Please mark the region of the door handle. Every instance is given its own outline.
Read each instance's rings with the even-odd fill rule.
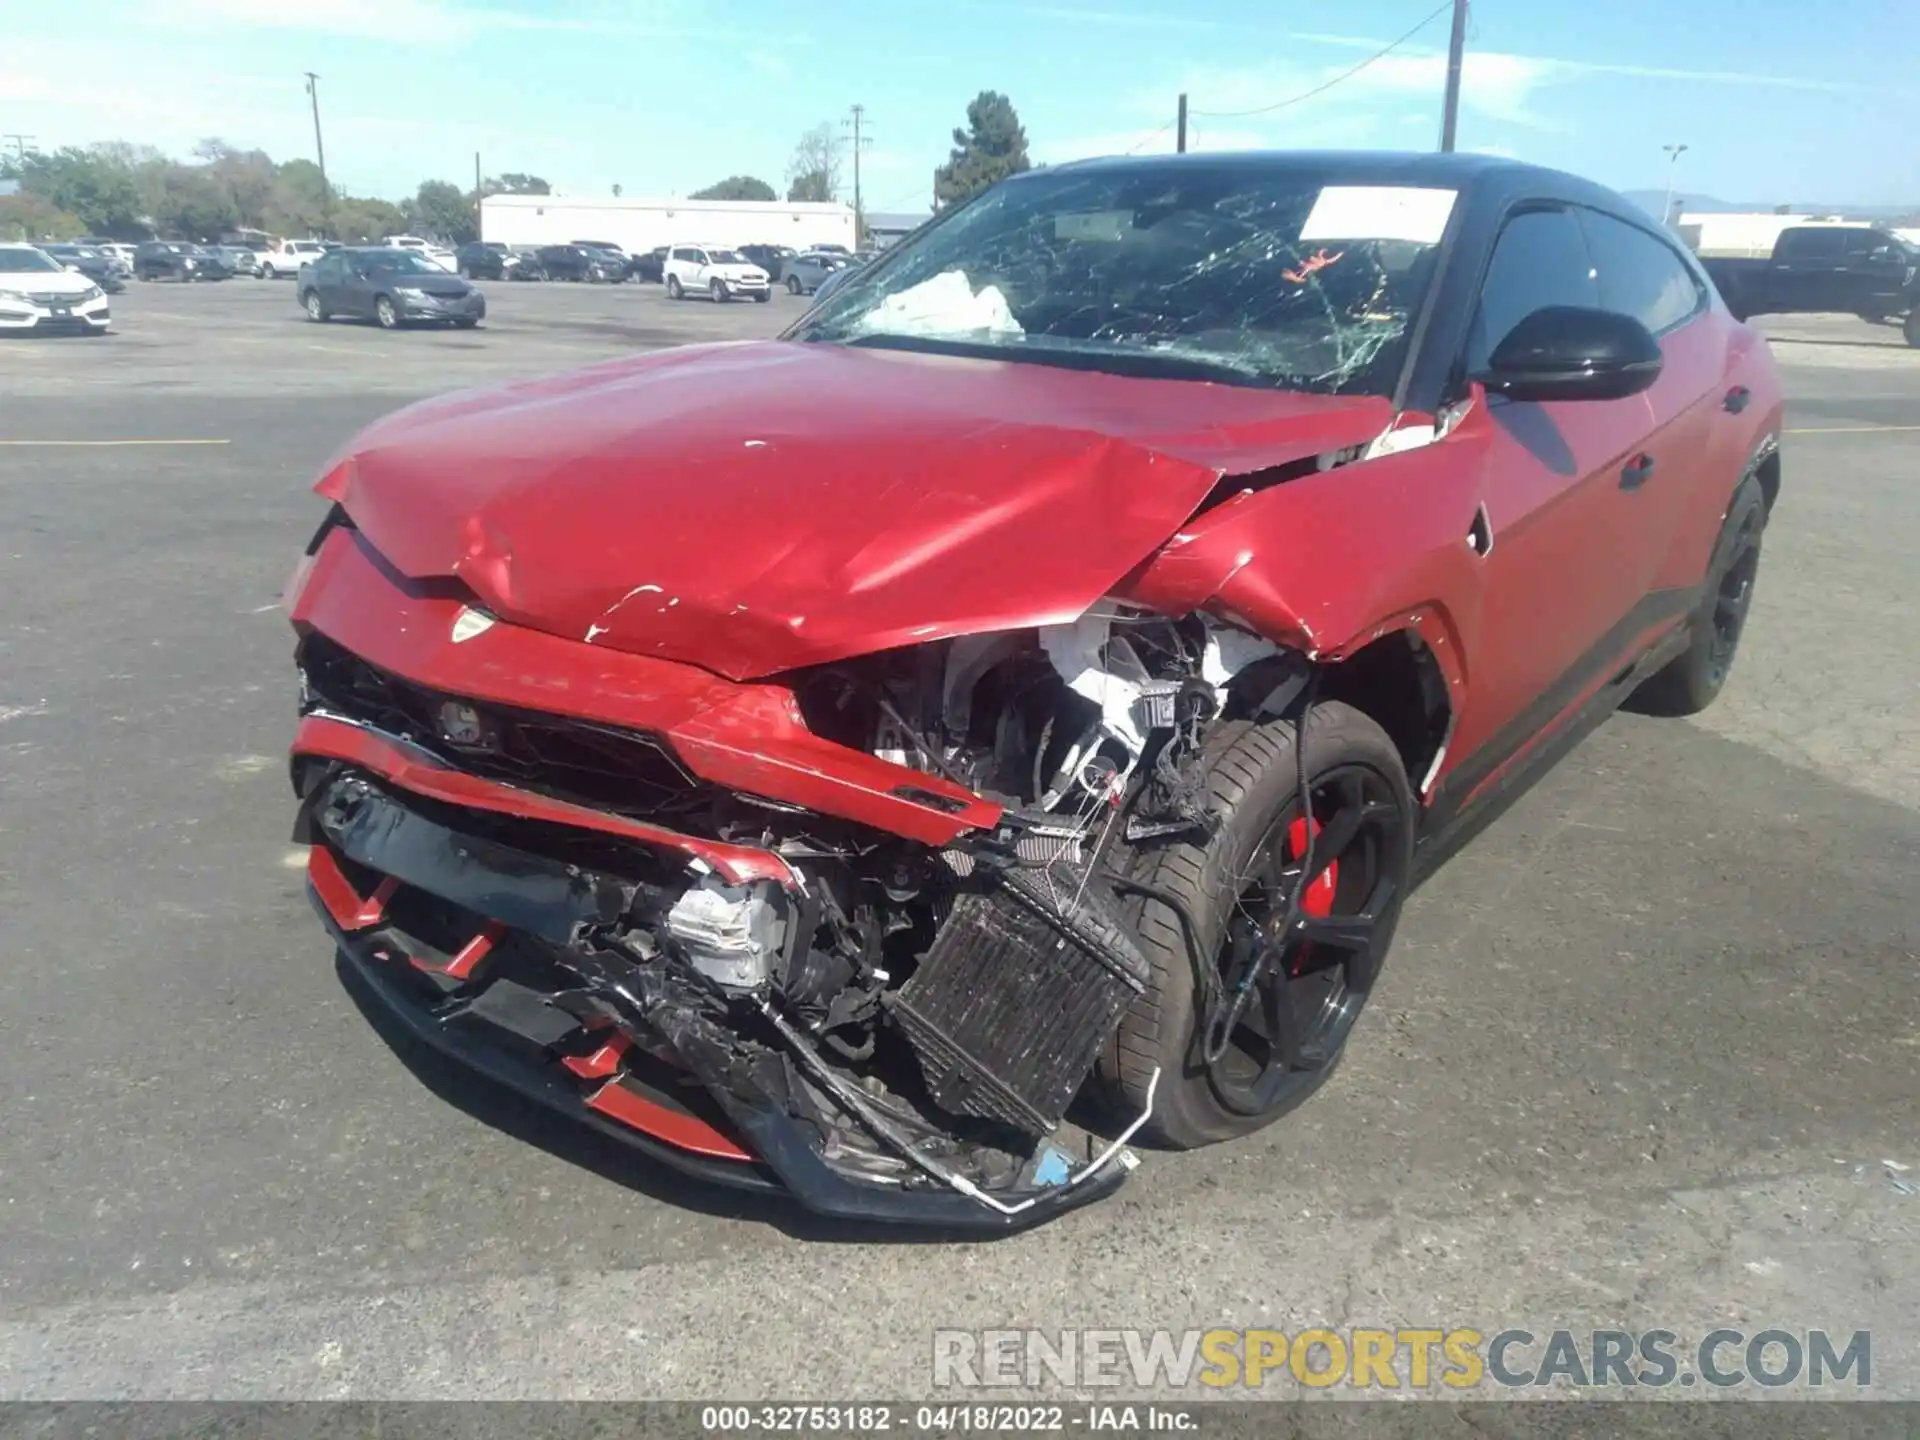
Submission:
[[[1642,453],[1622,467],[1620,478],[1621,489],[1630,491],[1637,490],[1650,478],[1654,471],[1655,461],[1651,455]]]
[[[1744,411],[1751,399],[1751,392],[1748,387],[1737,385],[1727,391],[1723,401],[1723,409],[1729,413],[1738,414]]]

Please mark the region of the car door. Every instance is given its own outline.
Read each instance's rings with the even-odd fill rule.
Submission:
[[[346,257],[336,253],[323,255],[311,262],[310,282],[319,293],[323,303],[331,313],[344,316],[352,314],[347,282],[349,278]]]
[[[1623,564],[1621,551],[1643,543],[1633,532],[1634,496],[1622,488],[1624,467],[1637,455],[1650,425],[1645,396],[1605,401],[1514,402],[1490,394],[1481,505],[1469,542],[1481,555],[1482,588],[1479,653],[1453,747],[1469,791],[1498,764],[1550,728],[1606,677],[1608,663],[1630,646],[1640,585],[1638,566]],[[1552,305],[1599,306],[1599,287],[1581,223],[1570,207],[1540,204],[1511,212],[1494,247],[1463,355],[1466,374],[1476,374],[1512,327],[1536,309]]]
[[[1906,286],[1910,266],[1904,251],[1887,233],[1869,229],[1850,229],[1843,234],[1841,263],[1843,311],[1869,317],[1883,316],[1899,308],[1899,298]]]
[[[367,258],[361,255],[341,256],[341,313],[358,318],[370,318],[374,316],[378,288],[376,274]]]
[[[1783,232],[1776,246],[1770,271],[1770,286],[1775,305],[1781,311],[1816,312],[1843,310],[1840,268],[1843,231],[1838,227],[1796,227]]]
[[[1583,208],[1579,213],[1594,262],[1602,307],[1636,317],[1660,342],[1664,359],[1661,374],[1643,396],[1649,410],[1647,434],[1631,463],[1632,483],[1622,482],[1622,515],[1631,525],[1617,558],[1624,575],[1630,570],[1639,595],[1697,584],[1698,557],[1677,556],[1674,546],[1700,486],[1727,482],[1702,471],[1716,451],[1715,429],[1727,398],[1728,330],[1712,320],[1707,289],[1671,243],[1653,230],[1614,215]]]

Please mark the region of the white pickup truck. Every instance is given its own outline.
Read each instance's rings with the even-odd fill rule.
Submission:
[[[296,278],[301,267],[320,258],[326,252],[323,243],[317,240],[281,240],[264,250],[256,251],[261,276],[270,280],[283,277]]]
[[[420,237],[408,235],[390,235],[383,238],[382,244],[388,247],[407,249],[429,260],[440,268],[452,273],[458,269],[454,252]]]

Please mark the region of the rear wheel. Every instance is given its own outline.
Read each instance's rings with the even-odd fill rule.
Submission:
[[[678,300],[683,297],[684,291],[677,277],[670,275],[665,280],[666,295],[671,300]]]
[[[1218,822],[1209,840],[1144,850],[1130,869],[1132,879],[1179,901],[1193,921],[1192,948],[1177,910],[1157,898],[1135,897],[1139,936],[1153,971],[1147,990],[1133,1002],[1097,1072],[1117,1102],[1137,1114],[1156,1066],[1161,1072],[1149,1129],[1161,1142],[1183,1149],[1245,1135],[1275,1120],[1308,1098],[1330,1075],[1384,962],[1409,878],[1414,803],[1397,748],[1373,719],[1343,703],[1316,705],[1305,726],[1304,760],[1312,819],[1300,815],[1295,727],[1283,722],[1222,726],[1204,758],[1209,810]],[[1214,998],[1243,991],[1246,1004],[1230,1025]],[[1291,925],[1287,905],[1303,873],[1311,875]]]
[[[330,319],[330,313],[316,290],[309,290],[304,297],[303,304],[307,314],[313,322],[324,323]]]
[[[1729,675],[1753,595],[1767,515],[1766,499],[1757,480],[1750,477],[1737,487],[1709,565],[1701,600],[1690,620],[1688,649],[1650,678],[1630,697],[1629,708],[1645,713],[1675,716],[1696,714],[1714,701]]]
[[[802,282],[797,275],[787,277],[786,284],[787,288],[792,295],[798,296],[802,294],[803,290]]]

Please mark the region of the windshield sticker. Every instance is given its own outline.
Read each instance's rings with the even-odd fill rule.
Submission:
[[[1343,258],[1345,252],[1330,252],[1323,247],[1302,262],[1297,269],[1286,270],[1282,272],[1283,278],[1296,285],[1304,285],[1312,275]]]
[[[1421,244],[1438,244],[1443,234],[1457,195],[1455,190],[1419,187],[1329,186],[1322,189],[1298,236],[1300,242],[1359,239],[1404,241]]]

